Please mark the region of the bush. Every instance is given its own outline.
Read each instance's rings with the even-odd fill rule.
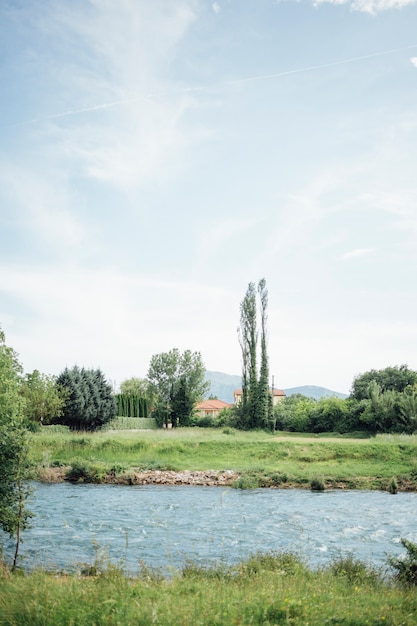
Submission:
[[[414,543],[404,538],[401,538],[401,543],[407,552],[405,556],[400,558],[390,557],[388,561],[390,566],[396,570],[396,579],[403,584],[417,586],[417,544]]]
[[[75,461],[72,465],[70,469],[66,473],[65,479],[71,482],[88,483],[101,483],[104,477],[105,473],[104,468],[87,463],[83,462],[79,462]]]
[[[325,490],[325,486],[324,479],[321,477],[313,477],[310,482],[310,489],[313,491],[323,491]]]
[[[116,417],[106,424],[102,430],[131,430],[156,429],[157,425],[155,419],[149,417],[145,418],[122,417],[118,416],[120,417]]]
[[[265,571],[272,572],[279,572],[280,574],[293,575],[305,572],[307,569],[303,559],[296,554],[291,552],[283,551],[282,552],[260,553],[253,554],[244,562],[239,565],[238,568],[240,574],[250,575]]]
[[[270,477],[271,485],[274,486],[279,486],[280,484],[288,482],[288,478],[287,474],[283,473],[275,472],[277,473],[273,473]]]
[[[345,557],[340,557],[334,560],[329,567],[330,572],[335,576],[344,578],[351,583],[359,584],[368,583],[374,584],[381,580],[381,575],[376,569],[371,566],[369,566],[362,561],[353,557],[352,555]]]
[[[232,487],[238,489],[246,490],[251,489],[255,489],[259,487],[259,483],[258,479],[252,476],[243,476],[233,482]]]

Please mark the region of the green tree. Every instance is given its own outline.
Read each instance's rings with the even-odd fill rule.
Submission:
[[[75,366],[71,369],[66,368],[57,378],[57,383],[66,390],[66,397],[62,417],[55,421],[69,426],[72,430],[96,430],[115,417],[117,412],[116,402],[111,387],[100,370],[89,370]]]
[[[335,397],[331,397],[320,399],[310,414],[310,425],[311,431],[316,433],[323,432],[346,432],[346,429],[349,422],[348,418],[349,410],[349,406],[347,400]]]
[[[352,384],[351,397],[360,400],[369,398],[369,385],[373,380],[377,383],[382,394],[386,391],[394,391],[402,393],[409,386],[414,386],[417,382],[417,372],[409,369],[407,365],[389,367],[379,370],[371,370],[355,377]]]
[[[238,409],[240,428],[252,428],[256,427],[257,419],[256,415],[257,405],[258,382],[257,367],[257,346],[258,342],[257,319],[256,292],[255,285],[252,281],[248,286],[246,293],[240,307],[240,325],[238,331],[239,340],[242,356],[242,397]]]
[[[137,396],[143,398],[147,398],[150,404],[153,405],[155,404],[157,399],[151,387],[149,380],[145,378],[132,377],[123,381],[120,385],[120,392],[121,394]]]
[[[274,415],[276,422],[276,429],[293,432],[309,432],[311,428],[311,415],[317,407],[317,401],[301,394],[294,394],[281,400],[274,409]]]
[[[238,424],[240,428],[258,428],[273,427],[273,406],[272,397],[269,386],[269,364],[267,350],[267,313],[268,295],[265,279],[260,279],[257,290],[254,283],[249,283],[245,296],[240,306],[240,324],[238,330],[238,334],[242,357],[242,399],[236,410],[238,418]],[[257,366],[258,356],[257,301],[257,293],[259,297],[259,303],[261,326],[260,368],[259,375]]]
[[[170,421],[172,410],[172,401],[177,398],[181,388],[192,408],[196,401],[202,400],[209,387],[210,383],[205,380],[205,368],[200,353],[187,350],[182,353],[177,349],[173,349],[169,352],[152,355],[147,377],[151,391],[157,398],[154,416],[159,425],[166,424]],[[174,422],[177,422],[174,414]]]
[[[22,369],[16,354],[12,348],[6,346],[4,334],[0,328],[0,527],[12,537],[16,537],[15,549],[12,569],[16,568],[22,531],[28,526],[31,514],[26,507],[26,500],[30,492],[26,484],[29,448],[27,433],[24,423],[24,415],[25,403],[20,391]]]
[[[173,426],[189,426],[191,421],[191,417],[194,405],[194,403],[190,395],[186,379],[183,375],[171,397],[171,422]]]
[[[49,424],[62,415],[65,402],[65,391],[56,384],[56,377],[43,374],[35,370],[25,376],[21,388],[21,392],[25,400],[25,416],[29,421],[41,424]]]
[[[398,422],[405,423],[400,412],[400,400],[401,394],[394,390],[390,389],[383,391],[378,383],[373,378],[368,387],[368,395],[369,401],[361,417],[362,420],[372,432],[395,432],[402,429]]]
[[[261,353],[259,381],[257,387],[257,420],[259,425],[265,428],[271,428],[273,421],[273,401],[269,386],[269,361],[267,351],[267,316],[268,294],[266,287],[266,282],[264,278],[258,282],[258,292],[260,301],[261,333]]]
[[[411,434],[417,431],[417,385],[414,385],[414,387],[408,387],[401,396],[399,403],[400,407],[400,411],[401,415],[404,420],[405,431]]]

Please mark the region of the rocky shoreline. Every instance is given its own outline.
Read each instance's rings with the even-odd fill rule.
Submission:
[[[237,487],[245,489],[258,487],[288,489],[294,488],[303,489],[311,489],[310,480],[298,481],[286,480],[278,484],[268,479],[257,480],[248,483],[246,475],[233,470],[184,470],[180,471],[166,470],[144,470],[140,468],[135,468],[117,473],[113,472],[102,474],[81,474],[75,475],[71,473],[72,467],[39,467],[32,477],[36,481],[47,483],[60,483],[64,482],[101,484],[128,485],[205,486]],[[324,480],[324,489],[348,490],[353,489],[378,490],[389,491],[389,480],[373,477],[355,477],[354,479]],[[417,481],[403,479],[398,479],[398,491],[406,492],[417,491]]]
[[[192,471],[186,470],[177,472],[164,470],[144,470],[146,471],[130,472],[126,477],[126,484],[148,485],[147,484],[153,485],[157,484],[164,485],[180,485],[203,486],[230,486],[241,476],[232,470],[220,471],[211,470],[201,471]],[[115,477],[114,482],[119,483],[123,480],[123,474]],[[112,477],[109,475],[107,482],[112,483]]]
[[[226,470],[222,471],[212,470],[195,471],[185,470],[181,471],[161,470],[137,470],[133,469],[127,472],[106,474],[99,482],[107,484],[150,485],[180,485],[203,486],[231,486],[234,482],[240,478],[240,474],[232,470]],[[42,482],[57,483],[66,481],[75,482],[96,482],[80,479],[71,481],[68,477],[69,467],[40,468],[35,479]]]

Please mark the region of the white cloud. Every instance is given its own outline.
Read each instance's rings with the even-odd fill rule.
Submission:
[[[314,0],[313,4],[317,6],[321,4],[327,3],[335,5],[339,5],[348,4],[352,10],[371,14],[375,14],[384,11],[394,9],[399,9],[416,4],[417,0]]]
[[[51,5],[53,12],[44,15],[37,25],[37,35],[61,40],[59,61],[39,59],[47,68],[47,72],[60,96],[59,100],[62,110],[51,114],[52,101],[44,101],[45,116],[37,116],[47,122],[43,127],[43,143],[71,172],[76,161],[78,170],[85,176],[112,184],[123,189],[147,182],[169,178],[181,165],[185,147],[192,139],[183,122],[184,113],[195,104],[191,96],[171,81],[169,67],[175,59],[176,48],[195,19],[195,0],[187,0],[171,3],[161,0],[150,3],[125,0],[116,4],[108,0],[94,0],[85,4],[80,16],[80,5],[64,4]]]
[[[6,318],[8,343],[18,351],[26,371],[37,368],[46,373],[56,374],[67,365],[79,364],[88,367],[101,367],[107,376],[118,381],[133,375],[145,376],[152,355],[175,347],[200,351],[208,368],[234,372],[239,369],[239,349],[235,330],[238,316],[238,296],[230,289],[226,290],[201,284],[163,281],[128,274],[109,267],[92,270],[70,265],[66,267],[32,267],[24,265],[12,268],[4,264],[0,269],[0,313],[4,303],[17,300],[23,304],[28,312],[24,320],[9,311]]]
[[[218,2],[213,2],[212,4],[212,8],[215,14],[218,14],[221,10],[221,8]]]
[[[410,61],[417,69],[417,57],[412,57],[411,56]]]

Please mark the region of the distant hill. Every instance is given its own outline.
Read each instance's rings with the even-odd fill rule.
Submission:
[[[207,399],[211,395],[215,396],[219,399],[229,403],[234,403],[233,394],[234,390],[241,387],[241,375],[231,375],[215,371],[206,371],[206,380],[210,382],[210,388],[206,395]],[[307,386],[294,387],[284,390],[287,396],[293,395],[298,393],[318,400],[323,397],[330,397],[347,398],[346,394],[330,390],[326,388],[318,386]]]
[[[231,375],[215,371],[206,371],[205,379],[210,382],[210,388],[206,395],[207,399],[211,395],[215,395],[218,399],[233,404],[234,400],[233,394],[234,390],[241,387],[241,375]]]
[[[324,397],[335,397],[343,399],[348,397],[347,394],[330,390],[326,388],[318,386],[301,386],[290,388],[285,390],[287,396],[298,394],[313,398],[318,400]]]

